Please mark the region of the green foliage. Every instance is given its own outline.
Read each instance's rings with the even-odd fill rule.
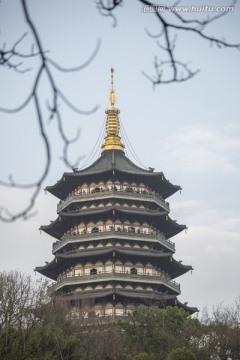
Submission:
[[[82,359],[77,355],[78,351],[78,346],[79,342],[77,338],[71,335],[67,336],[64,334],[62,330],[52,325],[43,325],[39,324],[30,331],[26,329],[16,328],[10,326],[0,333],[0,356],[1,360],[54,360],[62,359],[63,360],[75,360]]]
[[[121,320],[118,324],[124,331],[130,354],[131,353],[142,352],[158,354],[159,359],[166,359],[167,355],[171,349],[184,346],[189,336],[186,336],[186,332],[191,323],[192,320],[187,312],[176,307],[168,307],[164,309],[160,309],[157,307],[152,307],[140,306],[134,315],[128,321]]]
[[[240,297],[236,301],[235,306],[224,307],[221,305],[214,308],[211,314],[206,311],[201,321],[195,318],[191,318],[187,312],[176,307],[167,307],[163,309],[155,307],[140,306],[134,314],[120,320],[116,324],[110,319],[92,316],[88,319],[66,320],[68,309],[65,303],[56,299],[50,302],[46,295],[46,284],[32,282],[30,277],[22,275],[18,272],[2,273],[0,275],[0,360],[129,360],[194,360],[225,359],[240,360]]]
[[[145,353],[140,353],[137,355],[133,356],[129,355],[127,358],[127,360],[154,360],[155,358],[153,354],[148,354],[144,352]]]
[[[179,348],[172,350],[168,356],[167,360],[196,360],[196,358],[192,351],[186,348]]]

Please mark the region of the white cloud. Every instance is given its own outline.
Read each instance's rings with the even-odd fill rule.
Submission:
[[[179,130],[167,139],[163,151],[163,158],[167,158],[167,162],[166,166],[170,169],[189,171],[226,171],[239,174],[239,165],[240,161],[239,157],[240,151],[240,144],[239,137],[236,136],[240,129],[240,124],[229,124],[225,126],[219,126],[218,128],[208,125],[197,125],[187,126]]]
[[[195,305],[202,308],[204,304],[212,305],[222,301],[232,302],[235,297],[239,295],[239,287],[235,285],[239,283],[240,271],[239,265],[240,243],[240,214],[225,208],[208,208],[208,205],[203,200],[197,201],[191,200],[173,203],[174,211],[174,218],[184,218],[187,222],[188,227],[187,235],[183,232],[172,239],[176,244],[176,250],[175,259],[184,261],[183,263],[192,265],[194,269],[192,277],[189,272],[178,280],[181,284],[182,293],[182,297],[185,301],[187,293],[187,299],[191,305]]]
[[[51,249],[53,240],[54,239],[42,232],[41,236],[38,228],[42,225],[48,224],[50,219],[55,219],[56,215],[56,202],[49,196],[45,196],[43,193],[38,197],[34,211],[37,210],[37,214],[26,221],[20,219],[10,223],[0,222],[1,237],[0,244],[0,271],[4,270],[19,269],[23,272],[33,274],[33,269],[39,265],[44,265],[45,260],[52,260]],[[21,210],[28,204],[29,192],[25,190],[18,192],[13,189],[1,188],[0,194],[1,202],[4,205],[13,212]]]

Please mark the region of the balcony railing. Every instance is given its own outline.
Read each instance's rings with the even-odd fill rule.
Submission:
[[[170,211],[169,203],[165,201],[162,197],[153,191],[154,192],[143,192],[129,191],[111,190],[103,191],[103,190],[98,192],[94,191],[90,193],[79,194],[75,194],[68,196],[66,200],[62,201],[61,200],[57,206],[57,212],[61,211],[71,203],[79,202],[80,201],[102,199],[110,198],[117,195],[118,199],[126,199],[126,198],[134,200],[138,200],[140,199],[149,201],[153,200],[165,210]]]
[[[67,276],[59,280],[48,288],[49,293],[56,291],[66,285],[74,285],[104,281],[124,281],[128,280],[130,282],[141,282],[154,284],[159,283],[157,284],[162,284],[166,286],[171,289],[180,293],[180,284],[176,283],[176,282],[169,279],[163,274],[159,275],[132,274],[127,272],[122,272],[112,271],[110,272],[104,272],[92,275]]]
[[[113,230],[106,231],[100,232],[86,232],[79,234],[65,234],[64,239],[53,243],[53,253],[54,253],[62,248],[67,244],[72,244],[77,243],[80,241],[91,241],[99,239],[113,238],[126,239],[130,239],[130,240],[134,239],[142,241],[153,241],[161,244],[170,250],[175,252],[175,243],[165,238],[164,234],[161,233],[157,234],[146,234],[142,232],[125,231]]]

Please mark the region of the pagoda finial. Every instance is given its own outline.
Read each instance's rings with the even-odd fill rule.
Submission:
[[[115,69],[111,68],[111,89],[109,97],[110,103],[112,107],[114,107],[116,100],[116,98],[114,88],[114,70]]]
[[[120,112],[120,110],[114,107],[114,106],[116,102],[116,96],[114,88],[114,70],[115,69],[111,68],[111,88],[109,96],[109,100],[111,105],[111,108],[106,110],[107,117],[106,126],[106,130],[107,136],[105,137],[105,141],[103,145],[102,146],[103,151],[115,149],[116,150],[120,150],[124,151],[124,146],[121,142],[121,139],[119,135],[120,126],[119,121],[118,115]]]

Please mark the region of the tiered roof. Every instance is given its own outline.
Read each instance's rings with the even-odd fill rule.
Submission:
[[[64,173],[62,177],[55,185],[46,187],[46,190],[61,200],[57,219],[48,225],[42,226],[40,229],[59,240],[53,246],[54,259],[49,263],[35,269],[40,273],[58,282],[51,287],[53,292],[61,291],[63,296],[70,300],[75,298],[73,291],[77,286],[82,286],[82,290],[86,283],[93,284],[101,283],[103,287],[99,290],[93,286],[87,293],[83,290],[78,293],[79,299],[92,298],[97,299],[115,297],[135,299],[141,303],[141,299],[159,301],[167,300],[169,305],[176,305],[176,296],[180,294],[180,285],[172,280],[192,269],[191,265],[185,265],[173,258],[175,250],[174,245],[169,239],[185,229],[186,225],[180,225],[169,217],[169,205],[164,200],[182,188],[173,184],[167,180],[162,172],[154,172],[153,168],[144,169],[134,164],[124,153],[124,146],[119,135],[120,126],[118,116],[120,111],[114,107],[116,99],[113,84],[113,70],[112,68],[110,99],[111,108],[107,110],[106,135],[102,149],[102,154],[93,164],[82,170],[75,169],[71,172]],[[101,272],[79,276],[72,275],[69,277],[65,274],[76,265],[89,263],[94,265],[98,260],[106,264],[110,259],[113,263],[116,259],[124,264],[128,261],[145,265],[149,263],[155,269],[161,269],[154,275],[145,273],[135,274],[113,270],[105,273]],[[80,223],[84,224],[101,222],[106,223],[109,219],[116,220],[122,224],[126,222],[142,224],[147,223],[156,232],[148,234],[140,233],[130,234],[119,228],[119,232],[114,229],[108,232],[104,231],[97,234],[91,234],[84,232],[75,233],[73,229],[78,227]],[[86,184],[98,184],[100,180],[102,183],[113,182],[135,184],[139,187],[142,183],[150,191],[146,196],[139,193],[132,196],[121,191],[97,189],[103,193],[97,195],[77,193],[77,189]],[[198,310],[178,302],[178,305],[192,313]],[[113,289],[104,288],[107,283],[124,285]],[[152,287],[152,292],[146,292],[142,289],[147,287],[149,283]],[[141,284],[144,288],[134,290],[137,283]],[[132,290],[126,287],[131,281],[133,285]],[[128,206],[124,206],[123,198]],[[136,203],[142,205],[137,207]]]
[[[139,183],[144,182],[161,195],[165,199],[181,189],[179,185],[174,185],[165,178],[163,172],[156,172],[151,168],[148,170],[142,168],[134,164],[130,159],[126,157],[123,151],[112,149],[103,151],[101,156],[91,165],[83,170],[64,173],[62,177],[55,185],[46,187],[46,190],[58,198],[62,200],[78,186],[84,181],[93,181],[100,178],[104,180],[104,178],[107,180],[112,178],[114,169],[114,175],[115,179],[132,180]]]

